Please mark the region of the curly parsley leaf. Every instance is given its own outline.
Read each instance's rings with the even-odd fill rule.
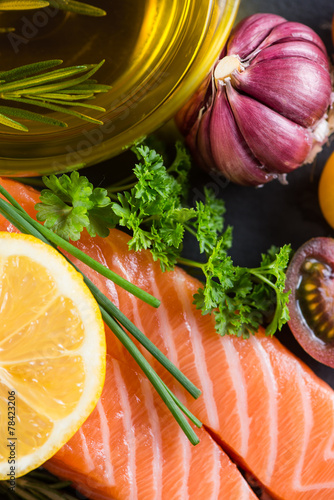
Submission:
[[[255,334],[260,325],[267,324],[266,335],[272,335],[284,325],[289,319],[288,302],[289,292],[284,292],[285,282],[285,273],[291,250],[289,245],[283,246],[280,250],[272,248],[268,253],[263,255],[260,267],[256,268],[247,268],[235,267],[231,259],[228,255],[223,237],[217,244],[207,262],[202,268],[206,278],[204,287],[198,290],[194,297],[194,303],[198,309],[202,309],[203,314],[214,313],[217,332],[221,335],[231,334],[239,337],[248,338],[250,334]]]
[[[216,198],[212,190],[208,190],[205,186],[204,191],[205,201],[196,202],[196,212],[197,216],[193,224],[196,231],[196,235],[201,253],[205,252],[206,254],[210,254],[216,245],[219,234],[222,232],[224,223],[223,215],[225,214],[225,206],[224,201]]]
[[[263,256],[259,267],[252,269],[235,266],[228,252],[232,244],[232,227],[224,228],[225,205],[211,190],[204,188],[203,199],[196,202],[194,207],[189,207],[186,202],[189,189],[188,178],[190,163],[189,155],[181,144],[177,142],[175,158],[167,168],[161,155],[146,145],[136,145],[132,149],[138,159],[133,171],[134,182],[116,194],[116,188],[109,188],[110,198],[106,189],[94,188],[87,178],[74,172],[69,176],[42,178],[49,189],[41,192],[41,203],[36,205],[39,220],[43,220],[48,227],[67,239],[78,240],[84,227],[92,235],[108,236],[110,227],[120,226],[126,228],[131,235],[128,245],[133,251],[150,250],[154,260],[159,261],[162,271],[171,270],[179,263],[199,269],[205,278],[204,285],[194,296],[194,304],[205,314],[214,314],[217,332],[221,335],[234,335],[245,338],[257,331],[260,325],[267,324],[266,333],[271,336],[289,319],[288,306],[288,294],[285,290],[285,271],[289,260],[290,248],[287,244],[279,250],[273,247]],[[206,262],[194,262],[182,257],[183,243],[186,231],[195,238],[201,252],[206,258]]]
[[[59,177],[52,175],[49,177],[43,177],[43,181],[48,189],[42,190],[40,197],[40,203],[36,203],[37,217],[38,221],[45,221],[45,226],[52,230],[68,241],[69,240],[77,241],[80,237],[82,231],[85,227],[90,235],[94,236],[98,235],[104,237],[109,234],[108,228],[113,227],[117,224],[118,220],[109,208],[111,201],[107,194],[107,190],[100,188],[94,188],[85,176],[81,176],[76,170],[69,176],[65,174]]]
[[[189,170],[189,158],[182,146],[177,146],[176,158],[170,168],[170,172],[175,172],[176,176],[169,173],[160,154],[146,146],[135,146],[134,150],[139,161],[133,171],[137,181],[131,190],[117,195],[119,201],[112,204],[112,209],[119,218],[119,225],[128,228],[132,233],[132,238],[129,243],[129,248],[138,251],[142,249],[150,249],[155,260],[159,260],[162,270],[173,269],[182,250],[186,222],[195,217],[194,209],[183,206],[182,199],[186,190],[185,183],[187,178],[182,169]]]

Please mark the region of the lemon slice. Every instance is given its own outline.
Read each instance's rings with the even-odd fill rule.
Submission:
[[[79,428],[94,408],[102,391],[105,375],[106,352],[104,326],[97,303],[84,283],[82,277],[55,249],[33,237],[21,234],[0,232],[0,479],[14,480],[42,464],[61,448]]]

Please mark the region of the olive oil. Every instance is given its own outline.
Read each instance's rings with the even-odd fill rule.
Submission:
[[[13,66],[49,59],[63,59],[66,65],[97,62],[105,58],[106,62],[104,69],[99,73],[99,79],[107,83],[112,83],[127,72],[133,61],[139,58],[145,45],[152,35],[154,19],[150,19],[150,13],[157,11],[156,0],[132,1],[125,0],[120,2],[104,0],[93,0],[88,3],[106,10],[107,15],[102,17],[83,16],[63,11],[51,6],[38,10],[8,12],[0,14],[0,26],[12,26],[16,31],[2,35],[0,48],[1,62],[2,69],[7,69]]]
[[[32,174],[68,169],[101,161],[115,154],[134,140],[150,132],[173,114],[200,82],[218,54],[220,47],[211,45],[218,32],[226,37],[235,15],[238,1],[234,0],[125,0],[118,2],[103,0],[90,0],[89,3],[105,10],[108,15],[101,17],[89,17],[61,11],[51,7],[33,11],[0,13],[0,27],[14,27],[15,31],[0,35],[0,53],[2,70],[38,61],[50,59],[62,59],[66,66],[88,63],[97,63],[105,58],[105,63],[95,76],[98,81],[112,86],[111,92],[97,96],[93,103],[105,107],[107,113],[95,112],[94,117],[104,120],[105,125],[100,127],[66,116],[67,129],[59,129],[26,121],[29,133],[19,132],[0,126],[0,173],[13,175]],[[198,73],[188,71],[197,59]],[[51,112],[55,117],[65,119],[58,113]],[[192,78],[186,79],[188,72]]]

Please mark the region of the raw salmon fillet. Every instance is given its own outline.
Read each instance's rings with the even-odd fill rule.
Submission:
[[[200,444],[193,447],[153,391],[151,385],[141,373],[124,362],[108,355],[106,384],[102,395],[96,408],[89,418],[67,445],[53,459],[46,464],[46,468],[55,474],[72,480],[82,493],[93,499],[141,500],[166,499],[188,499],[257,500],[255,496],[235,466],[204,429],[199,431]]]
[[[248,340],[217,336],[211,316],[202,316],[192,304],[192,296],[199,286],[198,282],[179,269],[162,274],[158,263],[154,263],[149,252],[129,252],[127,248],[128,236],[114,229],[108,239],[83,237],[78,246],[126,278],[161,299],[162,305],[156,310],[138,300],[82,265],[82,269],[100,288],[202,391],[203,395],[195,402],[149,354],[148,359],[167,384],[187,406],[204,424],[204,429],[197,432],[202,442],[194,448],[186,440],[127,352],[110,332],[106,330],[108,346],[108,373],[104,391],[97,407],[76,435],[47,463],[47,467],[61,477],[74,479],[75,483],[85,484],[91,498],[144,499],[235,499],[252,498],[252,494],[233,465],[218,445],[228,452],[233,459],[258,479],[273,497],[282,500],[334,500],[334,392],[274,338],[267,338],[261,332]],[[3,184],[20,201],[26,198],[26,209],[37,201],[34,192],[4,180]],[[2,229],[12,229],[7,223],[2,223]]]
[[[124,352],[112,333],[106,328],[108,344],[106,379],[102,395],[93,413],[72,439],[46,467],[60,477],[70,479],[80,492],[92,499],[138,500],[169,499],[193,499],[256,500],[256,497],[235,465],[204,429],[197,430],[201,442],[196,447],[192,446],[170,414],[150,383],[131,358],[124,358]],[[38,200],[38,193],[34,190],[2,178],[0,183],[19,201],[29,214],[35,217],[34,205]],[[109,284],[83,265],[77,262],[104,291],[108,294]],[[94,239],[86,242],[91,249],[87,253],[100,253],[100,261],[103,257]],[[17,231],[14,227],[0,216],[0,230]],[[184,398],[183,391],[177,388],[179,398]],[[111,290],[117,303],[116,290],[112,286]]]

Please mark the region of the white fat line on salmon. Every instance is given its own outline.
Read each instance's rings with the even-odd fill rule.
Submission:
[[[125,437],[124,442],[128,449],[128,466],[127,466],[130,488],[130,493],[129,500],[134,500],[138,499],[136,472],[136,442],[134,432],[134,427],[132,424],[132,414],[129,402],[129,396],[126,388],[126,384],[122,376],[118,361],[114,358],[112,361],[114,368],[114,373],[116,381],[116,388],[120,398],[120,405],[122,409],[123,421]],[[109,460],[111,464],[111,456]]]
[[[88,474],[93,470],[95,469],[95,465],[93,460],[90,454],[85,435],[81,427],[78,432],[81,440],[81,448],[83,451],[84,458],[89,469],[88,470]]]
[[[220,478],[221,476],[220,471],[221,467],[220,454],[220,449],[217,445],[215,441],[213,441],[214,447],[213,445],[214,465],[212,468],[212,480],[214,488],[213,487],[213,492],[210,498],[212,500],[219,500],[220,489]],[[243,498],[240,498],[240,500],[243,500]],[[243,483],[243,481],[240,482]]]
[[[145,376],[140,379],[142,393],[143,393],[151,430],[153,459],[153,476],[152,478],[155,495],[155,499],[158,500],[162,499],[162,475],[163,473],[162,468],[163,464],[162,447],[162,431],[158,414],[154,402],[152,387],[152,385]]]
[[[332,489],[334,488],[334,479],[332,482],[320,483],[314,483],[306,486],[302,485],[301,479],[304,468],[307,468],[308,463],[305,463],[305,459],[307,448],[309,444],[311,433],[313,426],[313,411],[311,401],[310,391],[302,369],[301,365],[295,361],[297,368],[296,372],[297,374],[297,382],[302,399],[304,419],[304,433],[302,443],[302,451],[300,459],[296,467],[293,482],[293,487],[298,491],[308,491],[317,490],[317,496],[320,493],[319,490]],[[330,500],[330,496],[326,496],[326,500]],[[308,473],[306,476],[309,477]],[[333,475],[334,477],[334,470]]]
[[[177,295],[182,305],[184,313],[183,315],[184,325],[189,333],[189,338],[191,342],[195,360],[195,365],[199,376],[202,392],[202,397],[204,400],[207,416],[207,425],[211,426],[214,430],[219,428],[219,420],[218,411],[214,395],[213,383],[210,377],[206,362],[205,353],[202,340],[202,336],[198,329],[197,322],[193,319],[194,317],[193,311],[191,308],[191,304],[186,295],[184,289],[185,278],[181,273],[176,271],[173,276],[173,281],[176,289]],[[217,334],[217,342],[219,342],[219,338]]]
[[[155,313],[158,317],[160,321],[161,329],[165,331],[165,335],[160,335],[164,343],[166,353],[170,361],[175,365],[179,367],[180,365],[178,357],[177,349],[174,340],[173,335],[170,334],[173,330],[172,326],[171,326],[166,308],[162,306],[157,309]],[[157,285],[154,276],[154,269],[152,269],[152,266],[148,266],[148,270],[150,274],[150,282],[152,294],[162,302],[163,298]]]
[[[94,238],[90,238],[89,245],[89,249],[87,249],[87,245],[81,239],[77,243],[78,248],[82,251],[89,254],[91,257],[106,267],[111,269],[110,262],[109,264],[106,255],[113,256],[116,252],[116,250],[107,237],[102,240],[110,246],[110,252],[102,251],[102,250],[98,243],[96,245]],[[106,293],[101,287],[101,281],[96,282],[96,271],[94,271],[89,267],[85,265],[79,264],[76,259],[72,259],[73,262],[84,270],[85,273],[88,278],[99,287],[101,292],[108,296],[108,297],[114,304],[119,309],[119,299],[117,290],[116,286],[112,280],[106,279],[102,286],[105,286],[109,293]]]
[[[108,481],[109,485],[111,486],[115,485],[114,471],[112,465],[110,443],[110,432],[106,415],[100,398],[97,404],[96,408],[98,412],[100,420],[100,429],[102,440],[104,455],[106,457],[105,464],[105,476]]]
[[[278,443],[278,407],[277,400],[278,388],[272,365],[268,354],[261,344],[261,340],[253,336],[251,336],[248,340],[252,345],[257,356],[259,358],[263,374],[263,379],[267,389],[269,403],[268,406],[268,417],[267,422],[271,423],[268,432],[268,436],[270,436],[270,447],[268,455],[268,461],[264,483],[269,485],[273,473],[277,457]]]
[[[179,366],[179,363],[177,349],[172,335],[169,334],[172,330],[166,309],[160,306],[155,313],[159,319],[159,323],[166,332],[166,334],[162,336],[165,346],[166,353],[167,353],[170,360],[174,365]],[[182,486],[180,489],[180,500],[186,500],[189,498],[188,485],[190,470],[191,451],[190,446],[191,446],[189,441],[185,436],[182,430],[179,427],[178,432],[178,437],[181,443],[183,458],[183,479]],[[162,295],[154,277],[154,270],[152,266],[146,266],[150,276],[151,293],[160,300],[162,300]],[[186,401],[183,392],[176,388],[174,392],[176,396],[182,403],[186,405]]]
[[[138,306],[139,300],[134,295],[129,293],[127,299],[128,303],[126,305],[131,304],[132,308],[132,315],[135,320],[135,325],[141,332],[145,332],[145,328],[143,324]],[[124,265],[115,252],[113,260],[113,269],[127,280],[130,282],[134,283],[134,279],[132,275],[127,271],[127,267]],[[153,355],[146,350],[140,343],[137,347],[146,358],[149,361],[150,365],[154,364],[155,359]]]
[[[135,261],[131,261],[132,256],[130,250],[127,255],[122,254],[119,253],[119,249],[117,241],[113,242],[110,238],[104,238],[103,241],[107,243],[110,248],[110,253],[107,254],[112,258],[110,266],[110,261],[104,265],[112,270],[118,274],[117,268],[121,270],[121,274],[125,279],[139,287],[143,287],[143,283],[137,283],[138,279],[141,275],[141,272],[137,264],[133,265]],[[103,260],[105,259],[102,251],[100,249]],[[146,263],[144,264],[143,269],[146,267]],[[123,259],[124,263],[120,260]],[[135,253],[137,257],[137,252],[135,252]],[[129,250],[128,247],[127,245],[127,250]]]
[[[191,451],[190,447],[192,446],[189,441],[187,437],[184,435],[183,431],[179,428],[178,430],[179,438],[181,442],[182,449],[183,463],[183,473],[182,478],[183,476],[182,486],[179,492],[179,500],[189,500],[189,490],[188,488],[190,471],[191,455]],[[177,397],[180,396],[176,393]]]
[[[154,458],[154,479],[155,483],[156,499],[161,499],[162,477],[162,456],[161,458],[162,443],[161,439],[162,433],[158,418],[155,418],[157,414],[153,401],[153,396],[151,395],[152,401],[147,401],[150,406],[148,412],[150,424],[154,430],[153,435],[153,440],[154,444],[153,448]],[[163,306],[153,313],[158,316],[160,324],[167,334],[161,337],[165,345],[165,349],[171,362],[178,366],[178,359],[177,350],[173,338],[169,333],[172,329],[167,315]],[[180,500],[186,500],[189,498],[188,491],[188,481],[190,470],[190,459],[191,455],[190,444],[188,440],[181,429],[178,429],[178,437],[182,447],[183,457],[182,461],[184,468],[182,488],[180,488]],[[130,294],[129,299],[133,309],[133,317],[136,318],[136,325],[141,331],[145,331],[138,305],[138,299]],[[161,300],[161,295],[154,278],[154,270],[152,265],[147,264],[147,271],[149,275],[149,282],[151,286],[150,292],[157,298]],[[113,263],[125,278],[133,282],[134,277],[128,271],[128,267],[125,266],[115,253]],[[149,353],[141,346],[138,347],[148,360],[151,358],[151,363],[154,363],[153,356]],[[177,389],[173,391],[177,397],[186,405],[186,402],[183,397],[183,393]],[[148,390],[143,393],[148,396]],[[147,404],[145,400],[146,408]]]
[[[146,408],[151,429],[153,460],[153,485],[156,500],[162,499],[162,476],[163,472],[162,467],[163,463],[162,450],[162,431],[159,418],[154,403],[152,388],[151,383],[144,376],[140,381],[141,386],[145,401],[144,403]],[[129,302],[133,309],[132,313],[136,323],[137,328],[143,332],[145,331],[138,306],[138,299],[129,293]],[[113,263],[124,277],[126,279],[130,281],[133,280],[133,276],[128,273],[127,268],[118,257],[115,251]],[[151,364],[154,363],[154,358],[141,344],[138,347],[142,353]]]
[[[249,446],[250,424],[251,420],[248,413],[247,393],[246,389],[247,385],[243,375],[243,370],[240,362],[239,355],[233,344],[234,339],[226,336],[218,340],[223,344],[226,355],[226,359],[229,367],[231,381],[236,395],[237,412],[239,417],[241,436],[241,442],[238,450],[234,450],[241,456],[246,458]]]
[[[246,481],[242,481],[240,485],[241,489],[240,495],[238,498],[238,500],[248,500],[251,498],[253,499],[253,495],[251,496],[251,494],[249,490],[249,486],[247,482]],[[255,493],[254,494],[255,496]]]
[[[327,460],[333,460],[334,458],[334,396],[332,399],[332,406],[333,404],[332,413],[332,432],[331,439],[328,440],[328,445],[325,450],[324,455],[324,459]]]

